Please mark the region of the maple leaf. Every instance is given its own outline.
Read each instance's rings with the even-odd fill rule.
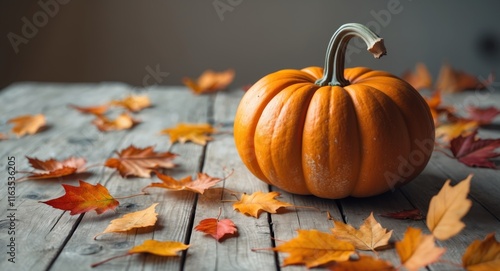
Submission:
[[[63,184],[62,185],[66,193],[61,197],[42,202],[55,208],[67,211],[70,211],[70,215],[75,215],[93,210],[95,210],[97,214],[100,214],[107,210],[114,210],[119,204],[119,202],[109,194],[108,189],[100,184],[93,185],[83,181],[79,180],[80,187]]]
[[[188,141],[191,141],[197,144],[202,145],[206,145],[207,142],[213,139],[208,135],[217,132],[210,124],[199,124],[179,123],[174,127],[165,129],[160,132],[162,134],[168,134],[170,137],[170,142],[174,143],[178,141],[183,144]]]
[[[422,213],[419,209],[412,209],[410,210],[405,210],[397,212],[393,212],[382,214],[381,215],[381,216],[386,217],[397,219],[406,220],[406,219],[417,220],[422,220],[424,219],[424,215]]]
[[[13,118],[6,122],[14,124],[14,126],[11,131],[19,137],[21,137],[27,134],[31,135],[37,133],[41,128],[45,126],[46,122],[45,116],[42,114],[35,115],[24,115]]]
[[[149,207],[143,210],[131,213],[126,214],[120,218],[112,220],[108,226],[103,232],[98,234],[94,237],[94,241],[99,236],[106,233],[117,232],[125,232],[137,228],[142,228],[152,226],[156,223],[158,214],[155,212],[155,208],[159,203],[154,203]]]
[[[130,115],[127,113],[123,113],[114,119],[110,119],[104,116],[100,115],[96,115],[96,119],[93,120],[92,124],[94,124],[99,130],[104,132],[118,130],[124,130],[132,128],[132,127],[141,122],[139,120],[135,119]]]
[[[183,83],[187,86],[196,94],[212,93],[221,90],[225,88],[233,81],[235,73],[233,69],[229,69],[222,72],[216,72],[209,70],[204,71],[196,81],[190,78],[186,77],[182,79]]]
[[[453,139],[461,135],[468,135],[474,132],[478,128],[479,124],[477,121],[469,120],[460,120],[456,122],[448,124],[444,124],[436,128],[436,138],[439,138],[445,142],[449,142]]]
[[[496,168],[496,164],[488,159],[494,158],[500,156],[500,152],[495,152],[496,149],[500,148],[500,139],[482,139],[476,138],[477,130],[467,136],[460,136],[451,140],[450,143],[450,149],[454,157],[458,159],[462,163],[468,166],[474,166],[488,168]]]
[[[221,210],[219,207],[219,214],[217,218],[209,218],[201,220],[195,228],[197,230],[205,233],[211,236],[218,241],[221,241],[224,236],[229,235],[234,235],[237,231],[236,226],[232,220],[228,219],[224,219],[220,220]]]
[[[69,107],[74,109],[84,114],[101,115],[105,114],[108,109],[109,106],[107,104],[95,106],[82,107],[80,106],[70,104]]]
[[[189,245],[186,245],[180,242],[170,241],[145,240],[143,244],[134,247],[129,250],[126,254],[113,257],[91,265],[92,268],[100,265],[116,258],[128,256],[134,254],[140,253],[144,253],[151,254],[159,256],[178,256],[178,252],[183,251],[189,248]]]
[[[397,270],[391,263],[384,260],[374,258],[370,256],[364,255],[360,255],[359,259],[339,262],[336,262],[330,266],[329,265],[329,270],[336,271],[395,271]]]
[[[429,229],[436,238],[440,240],[445,240],[459,233],[466,225],[461,220],[469,210],[472,204],[472,202],[466,198],[469,192],[472,175],[469,175],[468,177],[453,187],[449,186],[450,180],[447,180],[438,194],[433,197],[430,202],[426,223]]]
[[[351,255],[355,253],[355,248],[351,243],[339,240],[334,235],[314,230],[298,230],[298,235],[297,237],[274,248],[273,251],[288,253],[291,255],[284,259],[284,266],[291,265],[303,264],[310,268],[322,265],[335,261],[347,261]]]
[[[454,93],[459,92],[465,90],[476,90],[483,89],[492,82],[481,82],[477,77],[461,71],[453,69],[448,63],[443,64],[439,73],[438,79],[436,83],[436,88],[445,92],[450,93]]]
[[[155,173],[162,182],[163,183],[153,183],[143,188],[143,190],[150,187],[165,188],[165,189],[181,191],[182,190],[186,190],[201,194],[205,193],[205,190],[211,188],[223,179],[212,177],[204,173],[197,173],[197,179],[193,181],[190,175],[180,180],[177,180],[172,177],[168,175],[161,174],[160,172],[155,171]]]
[[[86,160],[83,158],[70,157],[64,160],[60,161],[53,159],[49,159],[44,161],[26,156],[26,157],[33,168],[37,170],[29,175],[21,179],[45,179],[56,178],[71,175],[71,174],[84,172],[86,169]]]
[[[404,235],[403,240],[396,242],[395,246],[397,252],[404,267],[405,267],[410,271],[415,271],[439,260],[440,257],[445,253],[446,249],[435,246],[434,236],[422,234],[421,230],[416,228],[408,227]]]
[[[145,95],[130,95],[121,100],[114,100],[109,103],[111,105],[124,107],[126,109],[133,112],[137,112],[142,110],[143,109],[151,106],[151,103],[149,97]]]
[[[487,236],[483,241],[476,240],[467,248],[462,258],[462,263],[464,268],[469,271],[482,271],[497,270],[500,265],[500,244],[495,238],[493,233]]]
[[[334,221],[335,227],[331,229],[332,233],[337,239],[349,242],[353,244],[357,249],[364,250],[370,250],[374,251],[376,248],[381,247],[387,245],[392,234],[392,230],[388,231],[384,228],[377,222],[373,216],[373,212],[369,216],[360,227],[358,231],[352,226],[339,221]]]
[[[275,191],[266,193],[259,191],[257,191],[250,195],[243,194],[240,200],[234,203],[233,206],[234,209],[242,213],[258,218],[262,210],[270,213],[276,213],[279,208],[292,206],[294,205],[274,199],[280,195],[280,193]]]
[[[492,123],[495,118],[499,115],[500,115],[500,109],[497,108],[493,106],[485,108],[472,107],[468,107],[467,110],[469,112],[469,116],[468,119],[477,121],[480,125],[487,125]]]
[[[416,64],[415,70],[413,73],[409,71],[405,72],[402,76],[402,79],[406,81],[411,85],[417,90],[426,89],[430,89],[432,86],[432,78],[425,64],[419,62],[419,63]]]
[[[132,145],[131,145],[117,153],[118,158],[111,158],[106,161],[104,165],[107,167],[117,169],[122,177],[133,176],[147,178],[151,178],[151,170],[158,168],[166,168],[164,169],[172,168],[176,166],[172,161],[177,155],[170,152],[155,152],[153,147],[151,146],[144,148],[138,148]]]

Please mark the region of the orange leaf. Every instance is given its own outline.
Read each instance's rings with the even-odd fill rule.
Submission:
[[[158,214],[155,212],[155,208],[159,203],[154,203],[149,207],[143,210],[127,214],[126,214],[120,218],[112,220],[108,226],[103,232],[98,234],[94,236],[94,240],[100,235],[107,233],[115,232],[125,232],[137,228],[142,228],[152,226],[156,223]]]
[[[472,175],[469,175],[467,178],[453,187],[449,186],[450,180],[447,180],[438,194],[431,199],[427,216],[427,226],[435,237],[440,240],[445,240],[459,233],[466,225],[461,220],[468,212],[472,204],[472,202],[466,198],[469,192]]]
[[[207,135],[217,132],[210,124],[197,124],[179,123],[174,127],[165,129],[160,132],[162,134],[168,134],[170,137],[170,142],[174,143],[178,141],[183,144],[188,141],[191,141],[197,144],[202,145],[206,145],[207,142],[213,139]]]
[[[170,176],[162,174],[159,172],[155,171],[156,174],[161,181],[162,179],[162,183],[152,183],[144,188],[143,190],[149,187],[154,187],[180,191],[181,190],[187,190],[201,194],[203,194],[206,189],[210,188],[222,180],[223,179],[211,177],[204,173],[197,173],[197,179],[193,181],[190,175],[180,180],[177,180]]]
[[[396,250],[404,267],[405,267],[410,271],[415,271],[439,260],[440,257],[444,254],[446,250],[435,246],[434,236],[430,235],[426,235],[422,234],[421,230],[416,228],[408,227],[402,240],[396,243]]]
[[[63,184],[62,185],[66,193],[62,196],[58,198],[42,202],[55,208],[63,210],[70,211],[70,215],[74,215],[90,211],[95,210],[97,214],[100,214],[107,210],[114,210],[120,203],[111,196],[106,188],[100,184],[93,185],[83,181],[79,180],[80,187]]]
[[[340,240],[349,242],[353,244],[357,249],[364,250],[370,250],[374,251],[376,248],[381,247],[387,245],[392,234],[392,230],[388,231],[384,228],[377,222],[373,216],[373,212],[364,222],[360,227],[358,231],[352,226],[339,221],[334,221],[335,228],[330,229],[335,237]]]
[[[205,233],[211,236],[218,241],[221,241],[224,236],[229,235],[235,234],[237,231],[236,225],[229,219],[225,219],[219,220],[219,218],[208,218],[200,221],[200,223],[194,228],[197,230]]]
[[[42,114],[35,115],[24,115],[16,117],[8,120],[8,123],[13,123],[14,125],[11,131],[19,137],[21,137],[27,134],[34,134],[38,132],[46,123],[45,116]]]
[[[211,70],[207,70],[202,73],[199,78],[195,81],[190,78],[186,77],[183,78],[183,83],[191,89],[195,94],[199,94],[215,92],[221,90],[225,88],[233,81],[235,73],[233,69],[229,69],[222,72],[215,72]]]
[[[279,197],[280,193],[278,192],[271,192],[265,193],[258,191],[250,195],[244,194],[242,195],[241,199],[233,204],[233,208],[241,213],[249,215],[258,218],[262,210],[271,213],[275,213],[280,208],[285,207],[294,206],[288,203],[279,201],[274,198]]]
[[[408,71],[406,72],[402,75],[402,79],[406,81],[411,85],[417,90],[426,89],[430,89],[432,86],[432,78],[425,64],[419,62],[419,63],[416,64],[415,70],[413,73]]]
[[[500,265],[500,244],[495,238],[493,233],[487,236],[483,241],[476,240],[469,246],[462,257],[462,261],[463,267],[470,271],[484,271],[497,270]]]
[[[135,119],[130,115],[127,113],[121,113],[117,118],[113,119],[108,119],[107,117],[100,115],[96,115],[96,119],[94,119],[92,123],[101,131],[105,132],[109,131],[118,130],[124,130],[132,128],[132,127],[141,122],[139,120]]]
[[[130,95],[121,100],[114,100],[109,103],[111,105],[124,107],[126,109],[133,112],[137,112],[142,110],[143,109],[151,106],[151,103],[149,97],[145,95]]]
[[[351,255],[355,253],[355,248],[351,243],[338,240],[331,234],[325,233],[315,230],[298,230],[298,236],[293,239],[274,248],[273,250],[279,252],[290,253],[289,257],[285,258],[284,262],[284,266],[291,265],[303,264],[310,268],[322,265],[335,261],[347,261]]]
[[[442,141],[447,143],[451,141],[452,139],[462,135],[462,136],[466,136],[474,132],[478,128],[479,124],[477,121],[467,120],[460,120],[456,122],[448,124],[444,124],[436,128],[436,138],[440,138]]]
[[[7,140],[8,138],[8,136],[6,134],[2,133],[0,133],[0,140]]]
[[[484,89],[490,82],[482,82],[475,76],[469,74],[462,71],[455,70],[448,64],[446,63],[442,65],[437,82],[436,83],[436,88],[446,93],[451,93],[460,92],[466,90],[471,90]]]
[[[151,146],[144,148],[137,148],[131,144],[130,146],[118,153],[117,152],[118,158],[111,158],[106,161],[104,165],[107,167],[117,169],[122,177],[133,176],[147,178],[151,178],[151,171],[156,168],[164,168],[166,169],[175,167],[175,165],[172,161],[177,155],[170,152],[155,152],[153,147]]]
[[[336,262],[328,268],[333,271],[396,271],[397,269],[389,262],[380,259],[376,259],[370,256],[365,255],[361,255],[358,260],[350,260],[348,261]]]
[[[24,178],[27,179],[45,179],[56,178],[71,175],[71,174],[84,172],[86,170],[85,163],[86,165],[86,160],[82,158],[70,157],[62,161],[58,161],[54,159],[45,160],[45,161],[30,157],[26,157],[33,168],[34,168],[38,171],[33,172],[29,175]]]
[[[70,104],[69,107],[74,109],[84,114],[101,115],[105,114],[108,109],[108,105],[107,104],[95,106],[82,107],[75,105]]]

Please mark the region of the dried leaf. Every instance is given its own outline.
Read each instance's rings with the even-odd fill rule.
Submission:
[[[472,133],[478,128],[479,124],[477,121],[467,120],[462,120],[457,122],[448,124],[444,124],[436,128],[436,138],[440,139],[444,142],[449,142],[453,139],[461,135],[466,136]]]
[[[229,219],[225,219],[219,220],[219,218],[208,218],[200,221],[200,223],[194,228],[197,230],[205,233],[211,236],[218,241],[221,241],[223,237],[227,235],[231,235],[236,234],[237,230],[236,226],[233,221]]]
[[[155,208],[159,203],[154,203],[149,207],[143,210],[131,213],[126,214],[120,218],[112,220],[108,226],[103,232],[98,234],[94,236],[94,240],[99,236],[106,233],[110,233],[125,232],[134,229],[138,228],[142,228],[152,226],[156,223],[158,214],[155,212]]]
[[[168,134],[170,137],[170,142],[172,143],[179,142],[183,144],[188,141],[191,141],[197,144],[202,145],[206,145],[207,141],[213,140],[209,135],[214,133],[217,131],[209,124],[197,124],[179,123],[174,127],[165,129],[160,132],[162,134]]]
[[[445,253],[446,249],[437,247],[435,245],[434,236],[422,234],[421,230],[416,228],[408,227],[402,240],[395,244],[397,253],[401,259],[401,263],[410,271],[415,271],[439,260],[440,257]]]
[[[500,109],[497,108],[493,106],[485,108],[472,107],[468,107],[467,110],[469,112],[469,116],[468,119],[476,121],[481,125],[488,125],[492,123],[495,118],[499,115],[500,115]]]
[[[143,190],[150,187],[154,187],[180,191],[181,190],[186,190],[201,194],[205,193],[205,190],[211,188],[223,179],[211,177],[204,173],[197,173],[197,179],[193,181],[190,175],[180,180],[177,180],[170,176],[162,174],[159,172],[155,171],[156,174],[161,181],[162,179],[162,183],[152,183],[144,188]]]
[[[229,69],[222,72],[215,72],[211,70],[207,70],[202,73],[199,78],[195,81],[190,78],[186,77],[183,78],[183,83],[191,89],[195,94],[199,94],[210,93],[218,91],[224,89],[233,81],[235,73],[233,69]]]
[[[122,177],[133,176],[147,178],[151,178],[151,172],[153,169],[162,168],[166,169],[175,167],[176,166],[172,161],[177,155],[170,152],[155,152],[154,147],[150,146],[145,148],[138,148],[132,145],[131,145],[117,153],[118,158],[111,158],[106,161],[104,165],[107,167],[117,169]]]
[[[449,64],[446,63],[442,65],[436,84],[436,88],[446,93],[453,93],[460,92],[466,90],[476,90],[483,89],[491,82],[481,82],[477,77],[461,71],[453,69]]]
[[[130,115],[127,113],[121,113],[117,118],[113,119],[109,119],[106,117],[101,115],[97,115],[95,120],[93,120],[92,124],[93,124],[101,131],[105,132],[109,131],[124,130],[129,129],[133,127],[140,122],[139,120],[135,119]]]
[[[431,97],[424,97],[424,98],[428,105],[430,109],[434,122],[436,126],[439,124],[439,117],[443,114],[451,114],[454,110],[453,108],[446,106],[441,105],[442,102],[441,93],[439,90],[435,90]]]
[[[462,163],[468,166],[474,167],[474,166],[478,167],[491,168],[495,169],[497,165],[488,159],[499,157],[500,153],[495,151],[500,147],[500,139],[482,139],[476,138],[477,130],[467,136],[460,136],[451,140],[450,145],[450,149],[454,157],[458,159]]]
[[[136,112],[140,111],[145,108],[151,107],[151,103],[149,97],[145,95],[130,95],[121,100],[114,100],[109,103],[110,105],[123,107],[128,110],[132,112]]]
[[[408,71],[406,72],[402,75],[402,79],[406,81],[416,89],[416,90],[429,89],[432,87],[432,77],[425,64],[419,62],[419,63],[416,64],[415,71],[413,72]]]
[[[350,243],[336,239],[334,235],[314,230],[298,230],[298,236],[293,239],[274,248],[273,250],[278,252],[291,254],[286,258],[284,260],[284,266],[302,264],[307,266],[309,268],[315,267],[335,261],[347,261],[351,255],[355,253],[355,247]]]
[[[464,254],[462,258],[462,263],[464,268],[469,271],[484,271],[499,270],[500,264],[500,244],[495,238],[493,233],[487,236],[483,241],[476,240],[468,247]]]
[[[69,107],[74,109],[84,114],[101,115],[105,114],[108,109],[109,106],[107,104],[94,106],[82,107],[75,105],[70,104]]]
[[[472,202],[466,198],[469,192],[472,175],[469,175],[466,179],[460,182],[452,188],[449,184],[451,180],[447,180],[438,194],[431,199],[427,216],[426,223],[429,229],[436,238],[440,240],[445,240],[459,233],[466,225],[461,220],[468,212],[472,204]]]
[[[397,219],[406,220],[406,219],[415,220],[423,220],[424,218],[424,216],[422,212],[418,209],[413,209],[411,210],[405,210],[397,212],[393,212],[382,214],[381,215],[381,216],[386,217]]]
[[[373,216],[373,213],[371,213],[358,230],[353,227],[352,226],[339,221],[334,221],[335,228],[330,229],[335,237],[340,240],[349,242],[353,244],[357,249],[364,250],[370,250],[374,251],[376,248],[381,247],[387,245],[392,234],[392,230],[388,231],[384,228],[377,222]]]
[[[60,161],[53,159],[49,159],[45,161],[30,157],[26,157],[33,168],[38,171],[31,172],[31,174],[23,178],[26,179],[45,179],[56,178],[71,175],[71,174],[84,172],[86,169],[86,160],[83,158],[70,157],[64,160]]]
[[[361,255],[358,260],[353,260],[338,262],[336,262],[330,266],[329,265],[329,270],[336,271],[395,271],[397,270],[391,263],[384,260],[374,258],[370,256],[365,255]]]
[[[35,115],[24,115],[13,118],[6,122],[14,124],[14,126],[11,131],[19,137],[21,137],[27,134],[31,135],[37,133],[40,129],[46,125],[46,120],[44,114],[39,114]]]
[[[70,211],[70,215],[75,215],[90,211],[95,210],[98,215],[106,211],[115,209],[120,204],[117,200],[111,196],[106,188],[100,184],[93,185],[83,181],[79,180],[80,187],[62,184],[66,194],[58,198],[42,202],[55,208],[67,211]]]
[[[250,195],[244,194],[242,195],[241,199],[233,204],[233,208],[241,213],[249,215],[258,218],[262,210],[270,213],[275,213],[279,208],[292,206],[294,206],[288,203],[276,200],[275,198],[281,194],[275,191],[266,193],[260,192],[262,191],[257,191]]]
[[[2,133],[0,133],[0,140],[7,140],[8,138],[8,136],[6,134]]]

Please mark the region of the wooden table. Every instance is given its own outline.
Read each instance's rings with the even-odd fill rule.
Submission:
[[[208,95],[195,96],[185,87],[154,86],[139,92],[150,97],[155,107],[146,109],[135,115],[143,121],[132,130],[102,133],[89,123],[93,118],[66,107],[70,103],[84,106],[101,104],[139,91],[121,83],[76,84],[18,83],[10,86],[0,92],[0,132],[7,132],[11,128],[5,121],[18,115],[44,113],[49,125],[44,131],[34,135],[0,141],[0,203],[0,270],[89,270],[92,263],[127,252],[132,247],[148,239],[180,241],[190,245],[189,249],[178,257],[162,257],[147,255],[134,255],[113,260],[95,269],[98,270],[306,270],[303,266],[281,267],[285,254],[276,255],[270,251],[252,252],[251,248],[269,248],[280,242],[292,239],[298,229],[316,229],[327,232],[334,226],[327,218],[327,210],[336,220],[342,220],[356,227],[373,211],[376,219],[386,228],[394,230],[392,241],[401,240],[408,225],[426,230],[425,221],[398,220],[383,217],[379,214],[417,208],[426,212],[431,197],[436,194],[448,177],[455,183],[463,179],[470,173],[474,174],[470,195],[474,205],[464,219],[466,228],[457,236],[438,245],[448,248],[443,260],[459,264],[466,247],[474,240],[482,239],[489,233],[500,234],[500,174],[495,170],[468,167],[438,152],[434,153],[424,172],[410,184],[377,197],[358,199],[327,200],[309,196],[298,196],[283,192],[280,200],[299,206],[312,206],[321,210],[301,209],[288,209],[272,215],[263,212],[258,219],[233,211],[232,203],[233,197],[219,189],[211,189],[201,196],[190,192],[152,189],[149,195],[120,200],[118,209],[98,215],[94,211],[74,216],[39,202],[64,195],[62,184],[78,185],[77,179],[81,178],[90,183],[99,183],[107,187],[111,194],[118,197],[137,193],[142,188],[156,179],[132,178],[124,179],[113,170],[101,166],[93,167],[78,177],[50,180],[27,181],[15,184],[15,208],[8,210],[7,171],[8,157],[15,157],[17,170],[31,170],[25,155],[42,159],[54,158],[59,159],[75,156],[87,158],[88,164],[101,164],[115,152],[133,144],[140,147],[152,145],[159,151],[169,150],[180,155],[175,162],[181,166],[167,172],[177,178],[204,172],[212,176],[223,177],[229,169],[234,169],[233,175],[216,186],[235,191],[250,193],[257,191],[281,191],[258,180],[244,167],[235,149],[231,132],[235,110],[244,92],[239,89]],[[168,136],[158,134],[161,129],[174,126],[179,122],[211,123],[219,127],[220,132],[206,147],[194,144],[170,144]],[[141,210],[156,202],[160,204],[155,208],[159,214],[156,226],[152,229],[102,235],[96,242],[92,237],[104,230],[111,220],[129,212]],[[238,227],[238,236],[219,242],[193,229],[202,219],[216,216],[222,207],[222,217],[232,219]],[[458,105],[478,101],[481,105],[498,104],[500,93],[489,92],[474,93],[446,96],[446,102]],[[500,138],[498,118],[494,124],[481,130],[480,134],[485,137]],[[399,264],[394,250],[380,251],[380,257]],[[444,263],[430,265],[429,270],[457,270],[456,266]],[[15,263],[8,262],[10,245],[14,236]],[[9,234],[9,227],[15,224],[15,235]],[[12,225],[9,216],[12,212],[16,219]]]

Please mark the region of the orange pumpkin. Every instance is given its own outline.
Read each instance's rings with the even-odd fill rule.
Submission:
[[[312,194],[319,197],[335,199],[351,196],[366,197],[380,194],[410,181],[424,169],[432,153],[434,142],[434,124],[428,105],[418,92],[406,82],[391,74],[362,67],[344,69],[344,57],[348,41],[355,36],[362,38],[366,43],[370,52],[377,58],[385,54],[384,41],[362,24],[345,24],[335,32],[328,47],[325,68],[310,67],[299,70],[281,70],[263,77],[249,89],[240,102],[235,118],[234,127],[235,144],[243,162],[254,175],[263,181],[295,194]]]

